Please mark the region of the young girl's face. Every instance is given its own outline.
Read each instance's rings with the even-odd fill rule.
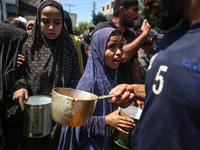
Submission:
[[[41,13],[41,23],[40,21],[41,26],[41,30],[43,33],[47,38],[52,40],[57,38],[60,34],[62,30],[62,17],[61,13],[56,7],[48,6],[44,8]]]
[[[121,35],[114,35],[116,36],[111,36],[108,41],[106,46],[105,55],[105,63],[109,68],[116,69],[119,65],[121,61],[122,56],[123,52],[122,54],[123,43],[123,39]]]

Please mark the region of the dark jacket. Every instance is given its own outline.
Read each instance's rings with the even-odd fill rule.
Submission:
[[[1,115],[7,119],[11,119],[13,121],[11,118],[20,110],[19,106],[16,102],[12,101],[12,90],[11,90],[14,84],[19,78],[19,74],[20,72],[18,67],[17,66],[17,58],[18,52],[20,52],[22,48],[23,43],[24,43],[28,36],[26,32],[26,31],[23,30],[7,24],[2,23],[1,25],[0,23],[0,51],[1,49],[0,56],[0,109]],[[14,118],[18,119],[15,117],[14,117]]]

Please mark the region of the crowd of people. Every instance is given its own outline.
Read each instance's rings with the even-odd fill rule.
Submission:
[[[59,0],[41,0],[37,9],[37,15],[35,20],[27,20],[23,16],[11,17],[0,23],[0,58],[1,64],[0,87],[0,150],[89,150],[121,150],[126,149],[112,139],[112,128],[116,129],[124,134],[129,134],[126,129],[132,129],[130,135],[131,149],[138,150],[164,150],[173,149],[178,150],[199,149],[200,145],[198,141],[200,137],[200,122],[198,104],[200,97],[199,91],[200,71],[199,39],[200,31],[200,12],[196,11],[200,5],[200,0],[144,0],[144,6],[150,8],[153,14],[157,19],[157,28],[152,28],[145,18],[140,17],[138,0],[115,0],[113,11],[113,17],[108,21],[99,23],[94,27],[85,31],[85,42],[81,41],[74,34],[71,19]],[[28,101],[29,96],[42,95],[51,97],[51,92],[54,87],[71,88],[86,91],[98,95],[115,94],[109,101],[105,99],[97,101],[95,111],[86,125],[78,127],[66,126],[52,121],[52,130],[47,136],[36,138],[26,137],[23,133],[23,126],[24,100]],[[131,105],[141,108],[142,113],[137,124],[131,118],[119,116],[120,108],[125,108]]]

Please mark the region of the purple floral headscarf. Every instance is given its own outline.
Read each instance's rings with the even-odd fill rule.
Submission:
[[[89,149],[93,150],[98,149],[113,149],[117,146],[114,142],[111,137],[111,132],[112,128],[106,125],[105,120],[105,116],[111,113],[116,110],[118,106],[114,103],[109,103],[106,99],[98,101],[96,105],[95,111],[89,121],[86,125],[80,127],[76,127],[62,126],[60,140],[58,150],[67,149],[71,150],[78,149]],[[105,63],[104,58],[105,51],[108,40],[112,32],[117,29],[108,27],[99,30],[94,34],[91,42],[91,46],[90,53],[87,63],[85,71],[76,88],[76,89],[86,91],[97,95],[98,96],[108,94],[111,89],[117,85],[117,70],[108,68]]]

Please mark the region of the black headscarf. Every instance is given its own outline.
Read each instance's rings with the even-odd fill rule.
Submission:
[[[67,11],[64,11],[64,21],[66,25],[67,29],[69,33],[70,34],[74,35],[74,34],[72,26],[72,22],[70,17]]]
[[[54,87],[73,87],[74,89],[80,78],[80,72],[78,62],[78,57],[77,52],[70,36],[67,30],[63,24],[62,31],[58,38],[54,40],[50,40],[45,37],[42,33],[40,26],[40,22],[41,12],[45,7],[49,6],[53,6],[57,8],[61,13],[64,19],[64,13],[62,8],[58,2],[50,0],[52,1],[44,1],[39,5],[37,19],[36,17],[36,22],[32,30],[31,34],[24,45],[22,51],[25,57],[26,62],[25,66],[25,70],[26,78],[32,90],[33,95],[46,95],[50,96],[51,92]],[[61,21],[64,22],[64,20]]]
[[[61,13],[62,17],[62,20],[64,20],[64,12],[62,6],[57,2],[53,0],[46,0],[41,3],[40,4],[37,11],[37,16],[39,20],[39,24],[41,21],[41,13],[44,8],[48,6],[53,6],[57,8]]]

